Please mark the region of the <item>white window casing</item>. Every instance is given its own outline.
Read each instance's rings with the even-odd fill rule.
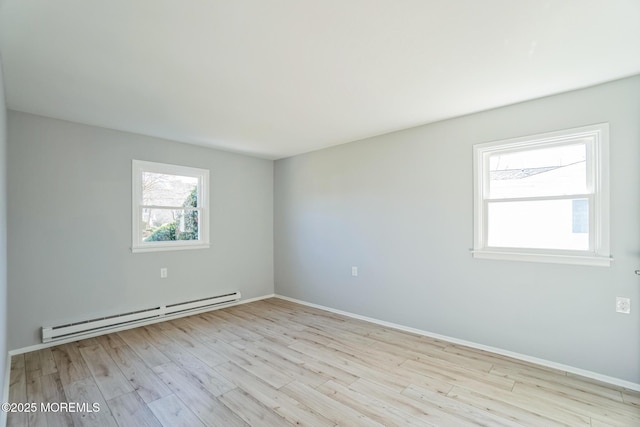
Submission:
[[[144,161],[133,159],[132,164],[132,244],[131,249],[132,253],[145,252],[196,249],[205,249],[209,247],[209,171],[204,169],[168,164]],[[141,220],[144,209],[154,209],[167,211],[176,210],[186,210],[197,213],[197,239],[185,240],[144,241]],[[143,183],[143,173],[170,175],[179,178],[197,180],[197,207],[185,207],[177,203],[149,206],[144,204],[143,199],[144,194]]]
[[[536,135],[478,144],[473,146],[474,178],[474,244],[472,253],[475,258],[573,264],[597,266],[609,266],[612,260],[610,253],[609,234],[609,123],[593,125]],[[491,246],[489,240],[489,206],[525,204],[534,202],[575,201],[579,199],[586,200],[588,207],[588,247],[577,249],[570,249],[539,246],[519,247],[517,245]],[[586,183],[584,191],[553,194],[527,194],[524,190],[522,195],[517,194],[518,188],[509,195],[496,198],[490,194],[490,158],[501,155],[506,156],[538,150],[569,147],[575,145],[584,145],[586,149],[585,171]]]

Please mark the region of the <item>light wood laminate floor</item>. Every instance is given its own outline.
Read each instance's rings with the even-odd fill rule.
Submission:
[[[640,426],[640,393],[498,355],[384,327],[277,299],[269,299],[57,346],[11,358],[10,402],[99,404],[100,412],[59,412],[9,413],[8,426],[246,426],[373,426],[386,425],[409,426],[525,425],[546,426]]]

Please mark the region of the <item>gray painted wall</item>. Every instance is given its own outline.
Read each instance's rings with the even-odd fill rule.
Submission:
[[[8,248],[9,349],[14,349],[40,343],[39,328],[44,325],[89,318],[215,295],[228,291],[240,290],[244,299],[273,294],[273,161],[266,160],[148,137],[9,111],[8,163]],[[131,254],[131,244],[131,159],[171,163],[209,169],[211,185],[211,249]],[[168,279],[160,279],[160,267],[168,267]]]
[[[370,317],[528,355],[630,381],[640,384],[640,279],[633,273],[640,265],[640,76],[607,84],[410,129],[277,161],[275,167],[275,290],[279,294]],[[615,260],[610,268],[483,260],[473,259],[469,251],[473,243],[472,144],[592,124],[610,122],[611,154],[611,245]],[[633,310],[629,316],[615,313],[615,296],[631,296]],[[359,266],[359,277],[351,277],[351,266]]]
[[[5,372],[7,352],[7,251],[7,202],[6,171],[7,125],[7,121],[2,64],[2,60],[0,57],[0,390],[4,389],[5,375],[9,374]],[[0,425],[2,425],[5,415],[0,414]],[[4,391],[0,391],[0,396],[3,392]]]

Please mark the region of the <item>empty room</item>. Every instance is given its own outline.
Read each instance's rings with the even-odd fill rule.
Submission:
[[[152,426],[640,426],[640,0],[109,0],[0,0],[0,426]]]

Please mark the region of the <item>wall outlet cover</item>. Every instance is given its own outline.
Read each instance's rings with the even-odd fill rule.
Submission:
[[[622,297],[616,297],[616,312],[620,313],[629,314],[630,312],[630,298]]]

